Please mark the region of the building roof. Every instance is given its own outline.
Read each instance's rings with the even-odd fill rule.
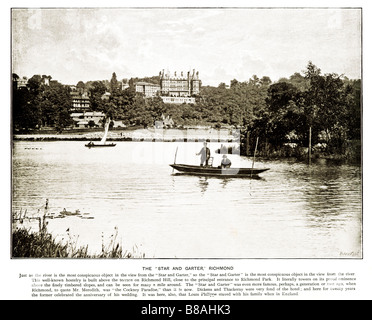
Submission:
[[[94,111],[92,112],[79,112],[71,113],[70,116],[73,117],[78,117],[83,115],[86,116],[93,116],[102,117],[106,115],[102,112],[98,111]]]
[[[144,82],[137,82],[136,85],[145,86],[154,86],[161,87],[159,86],[161,85],[152,83]]]
[[[104,116],[106,115],[102,112],[98,111],[94,111],[90,112],[85,112],[84,115],[89,116]]]

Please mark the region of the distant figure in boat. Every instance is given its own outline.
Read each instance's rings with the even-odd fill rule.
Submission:
[[[210,156],[210,150],[207,146],[207,142],[204,142],[204,146],[203,147],[198,154],[197,152],[196,155],[201,155],[200,162],[200,166],[207,166]]]
[[[221,162],[221,168],[230,168],[231,166],[231,161],[228,159],[226,154],[224,154],[222,159]]]

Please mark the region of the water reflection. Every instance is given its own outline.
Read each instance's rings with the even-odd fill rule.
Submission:
[[[352,257],[361,257],[362,199],[360,172],[360,167],[340,165],[329,165],[320,164],[309,167],[303,166],[299,166],[291,172],[290,188],[295,195],[295,200],[298,205],[302,206],[297,215],[304,217],[305,229],[312,230],[311,234],[315,237],[323,240],[318,243],[323,248],[334,246],[337,249],[328,254],[336,257],[343,252],[359,252]]]
[[[198,180],[198,185],[200,189],[202,194],[204,194],[205,193],[207,189],[209,184],[208,179],[208,177],[200,176]]]
[[[221,185],[224,190],[229,183],[230,182],[232,181],[232,178],[225,178],[221,180],[220,185]]]
[[[361,182],[357,179],[352,179],[351,176],[355,175],[354,170],[347,170],[341,166],[339,167],[333,167],[325,169],[324,167],[318,168],[318,170],[311,170],[309,174],[309,180],[306,186],[303,190],[306,202],[306,207],[309,212],[315,216],[319,216],[319,213],[336,216],[340,216],[340,220],[345,212],[353,212],[357,215],[361,213]]]

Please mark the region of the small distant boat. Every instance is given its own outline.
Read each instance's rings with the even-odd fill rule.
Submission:
[[[84,212],[86,213],[81,213],[79,209],[77,209],[73,212],[74,211],[68,211],[64,208],[59,214],[60,215],[56,215],[53,213],[51,214],[56,216],[49,216],[49,218],[64,218],[68,216],[75,216],[84,219],[94,219],[94,217],[89,217],[90,213]]]
[[[114,143],[105,143],[97,142],[99,143],[90,142],[87,144],[84,145],[89,148],[102,147],[113,147],[117,145]]]
[[[192,175],[210,176],[225,177],[250,177],[254,175],[257,175],[270,169],[268,168],[224,168],[208,166],[204,167],[204,166],[191,165],[181,164],[170,164],[171,167],[182,173]]]
[[[87,144],[84,145],[89,148],[102,147],[113,147],[117,145],[114,143],[106,143],[110,121],[110,118],[108,118],[107,122],[106,122],[104,135],[100,142],[97,142],[95,143],[91,141]]]

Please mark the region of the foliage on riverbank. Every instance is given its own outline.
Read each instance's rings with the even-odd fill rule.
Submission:
[[[300,161],[308,161],[309,153],[308,147],[296,142],[288,143],[278,146],[271,144],[268,139],[259,140],[257,144],[257,149],[255,153],[255,148],[256,141],[252,138],[246,135],[246,131],[242,135],[240,149],[240,154],[253,157],[254,153],[258,157],[266,159],[273,159],[294,158]],[[319,143],[312,145],[311,152],[311,157],[313,160],[320,159],[335,161],[342,163],[357,164],[361,165],[362,153],[362,149],[361,140],[345,140],[339,146],[334,146],[331,144],[317,142]]]
[[[144,258],[146,255],[138,253],[134,248],[132,252],[126,251],[116,240],[116,236],[113,236],[109,244],[107,245],[102,245],[101,253],[93,254],[88,253],[88,246],[78,247],[71,237],[64,243],[56,241],[51,234],[44,229],[37,232],[32,232],[31,230],[24,228],[19,228],[12,231],[12,256],[16,258],[115,258]]]

